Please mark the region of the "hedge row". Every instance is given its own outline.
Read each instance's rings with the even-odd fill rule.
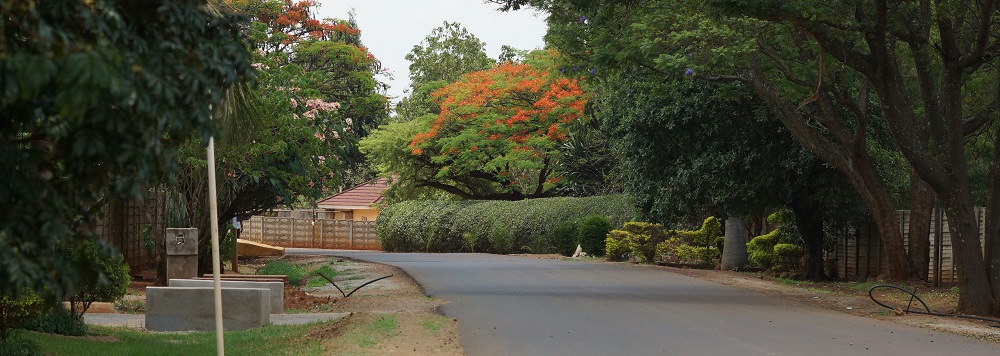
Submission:
[[[399,252],[479,252],[504,254],[513,253],[558,253],[560,248],[556,232],[557,228],[567,222],[577,222],[590,215],[600,215],[606,217],[616,228],[634,218],[636,213],[630,202],[624,195],[580,198],[565,197],[533,199],[520,201],[410,201],[398,203],[388,207],[380,213],[376,228],[383,250]]]

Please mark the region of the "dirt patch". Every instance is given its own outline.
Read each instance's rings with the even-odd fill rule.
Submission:
[[[285,307],[287,312],[348,312],[352,314],[334,323],[326,324],[305,336],[308,341],[322,342],[328,354],[353,355],[391,354],[410,355],[465,355],[460,345],[456,321],[441,315],[438,308],[444,303],[438,299],[428,298],[418,284],[403,271],[391,266],[361,261],[321,256],[296,255],[278,258],[305,267],[307,271],[328,266],[327,275],[332,270],[334,286],[317,276],[306,278],[303,284],[312,286],[285,286]],[[260,258],[241,263],[241,272],[250,273],[277,258]],[[365,283],[388,275],[392,276],[361,287]],[[359,287],[350,297],[343,296]],[[316,278],[314,282],[307,281]]]
[[[853,286],[849,283],[822,283],[796,282],[777,280],[762,273],[753,273],[675,268],[650,266],[650,268],[659,268],[709,281],[783,297],[798,302],[807,303],[840,312],[889,321],[906,325],[954,333],[992,342],[1000,342],[1000,323],[949,317],[925,315],[913,313],[903,313],[910,301],[910,295],[900,292],[876,292],[875,296],[888,305],[900,307],[899,313],[876,304],[869,298],[867,286]],[[929,285],[919,284],[915,288],[918,296],[926,302],[932,311],[943,313],[953,313],[957,304],[957,297],[950,287],[935,288]],[[910,308],[914,310],[922,310],[915,300]]]

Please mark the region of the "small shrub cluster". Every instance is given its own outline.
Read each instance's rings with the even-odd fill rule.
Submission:
[[[621,261],[634,260],[646,263],[654,263],[663,258],[672,256],[683,262],[706,263],[718,258],[719,254],[716,244],[722,238],[720,235],[721,225],[716,217],[708,217],[700,229],[691,231],[667,229],[658,224],[643,222],[626,222],[621,230],[614,230],[609,233],[605,241],[608,259],[614,261]]]
[[[38,345],[31,341],[23,338],[18,337],[4,340],[0,340],[0,355],[5,356],[33,356],[42,354]]]
[[[603,255],[603,240],[611,226],[618,226],[634,216],[636,212],[625,196],[601,196],[581,198],[566,197],[533,199],[518,201],[408,201],[391,205],[380,213],[376,228],[383,250],[401,252],[479,252],[505,254],[514,253],[556,253],[571,254],[578,244],[585,245],[581,239],[585,235],[591,250],[586,252],[598,255]],[[605,221],[600,221],[590,215],[600,215]]]
[[[6,295],[0,296],[0,342],[6,342],[8,339],[12,330],[16,328],[20,328],[26,325],[43,314],[45,310],[45,304],[42,298],[32,291],[28,290],[24,290],[19,294],[10,296]]]
[[[750,263],[761,268],[783,271],[791,271],[799,269],[799,261],[804,252],[803,248],[795,243],[798,238],[796,229],[790,225],[787,214],[783,212],[778,212],[768,216],[768,221],[773,224],[780,224],[779,228],[766,234],[755,237],[747,243],[748,258]]]
[[[78,315],[65,310],[60,305],[39,316],[26,325],[25,329],[45,333],[73,336],[83,336],[87,334],[88,330],[88,326],[83,320],[82,315]]]
[[[75,260],[85,265],[92,266],[97,273],[89,283],[85,283],[77,294],[70,297],[70,310],[79,320],[94,302],[114,302],[120,299],[127,293],[130,280],[130,274],[129,267],[121,253],[116,251],[106,251],[102,253],[94,243],[89,241],[84,243],[83,248],[77,251],[63,253],[66,258]],[[65,320],[62,315],[54,315],[55,320]]]
[[[676,231],[664,229],[661,225],[644,222],[626,222],[621,230],[614,230],[609,233],[605,241],[608,259],[614,261],[623,261],[635,259],[641,262],[654,263],[662,253],[675,248],[679,241]]]
[[[800,268],[799,262],[804,253],[804,249],[801,246],[793,244],[782,243],[780,244],[776,244],[773,249],[775,258],[775,268],[784,271],[792,271]]]

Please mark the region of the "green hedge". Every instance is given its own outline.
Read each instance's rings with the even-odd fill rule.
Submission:
[[[557,253],[566,248],[563,235],[567,226],[557,232],[558,227],[567,223],[578,225],[588,215],[602,215],[615,227],[634,218],[635,211],[630,202],[624,195],[578,198],[567,197],[534,199],[518,201],[408,201],[391,205],[380,213],[376,228],[383,250],[398,252],[479,252],[504,254],[513,253]]]

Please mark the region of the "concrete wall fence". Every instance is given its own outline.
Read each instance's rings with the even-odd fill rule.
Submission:
[[[375,221],[338,220],[328,219],[305,219],[286,217],[276,217],[254,216],[249,220],[243,222],[241,238],[271,245],[289,248],[311,248],[334,249],[367,250],[381,250],[381,245],[375,231]]]
[[[887,272],[888,268],[879,235],[874,225],[846,231],[844,236],[838,236],[836,248],[831,252],[827,252],[826,260],[836,263],[837,273],[841,280],[854,280],[867,279]],[[953,283],[957,281],[957,273],[953,259],[951,237],[946,215],[937,208],[932,215],[930,227],[930,262],[928,268],[928,282],[937,283]],[[896,211],[897,220],[904,239],[904,245],[908,246],[909,236],[910,215],[908,210]],[[976,208],[976,214],[980,232],[980,243],[982,246],[985,239],[985,208]]]

